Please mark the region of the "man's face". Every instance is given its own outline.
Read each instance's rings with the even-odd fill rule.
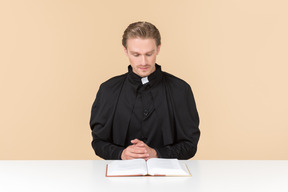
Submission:
[[[151,38],[145,39],[138,38],[134,38],[132,39],[128,39],[127,42],[127,50],[124,46],[124,50],[127,56],[132,67],[134,73],[141,77],[145,77],[148,76],[155,71],[156,56],[157,56],[160,50],[160,46],[161,45],[157,46],[155,40]]]

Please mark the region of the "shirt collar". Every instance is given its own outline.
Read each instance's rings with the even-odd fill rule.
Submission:
[[[156,69],[156,70],[147,77],[148,81],[148,82],[144,84],[148,84],[151,87],[158,83],[162,78],[162,73],[161,66],[156,63],[155,65]],[[142,77],[139,76],[133,72],[132,67],[130,64],[128,67],[128,78],[129,82],[133,84],[133,85],[137,87],[141,85],[143,85]]]

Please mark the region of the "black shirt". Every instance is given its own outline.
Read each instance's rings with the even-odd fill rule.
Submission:
[[[130,144],[130,140],[137,138],[145,140],[148,145],[156,150],[159,157],[166,158],[188,159],[194,156],[197,150],[197,146],[200,135],[199,124],[199,117],[191,88],[186,82],[168,73],[162,71],[160,66],[156,64],[156,71],[149,76],[149,83],[143,87],[141,84],[141,78],[133,73],[130,65],[129,72],[119,76],[114,77],[101,84],[95,100],[92,107],[91,114],[90,125],[93,137],[92,146],[96,154],[105,159],[120,159],[122,151]]]
[[[159,67],[153,73],[148,76],[148,82],[144,84],[141,80],[142,78],[134,73],[129,69],[128,79],[129,85],[133,87],[136,94],[136,98],[131,117],[129,125],[125,142],[125,147],[131,144],[130,140],[136,139],[136,138],[144,142],[149,146],[153,148],[157,146],[163,146],[163,137],[161,128],[158,123],[157,118],[157,112],[155,111],[155,107],[154,100],[152,95],[151,90],[152,89],[158,90],[161,85],[161,80],[162,76]]]

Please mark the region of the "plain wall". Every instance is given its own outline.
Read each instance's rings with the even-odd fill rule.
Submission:
[[[288,24],[287,0],[181,0],[177,1],[157,0],[136,1],[128,0],[117,1],[107,0],[103,1],[89,0],[0,0],[0,7],[0,92],[0,159],[98,159],[91,146],[92,139],[89,124],[91,107],[100,84],[113,76],[125,73],[129,64],[121,45],[122,33],[129,24],[136,21],[149,21],[157,26],[162,36],[162,48],[157,60],[163,70],[182,78],[191,85],[195,97],[200,118],[201,137],[195,159],[288,159],[288,123],[287,119],[288,105],[288,74]]]

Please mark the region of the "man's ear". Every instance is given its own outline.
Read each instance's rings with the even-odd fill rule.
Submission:
[[[158,45],[157,49],[157,53],[156,54],[158,55],[160,51],[161,45]]]
[[[128,55],[128,51],[123,45],[124,52],[126,55],[127,57]]]

